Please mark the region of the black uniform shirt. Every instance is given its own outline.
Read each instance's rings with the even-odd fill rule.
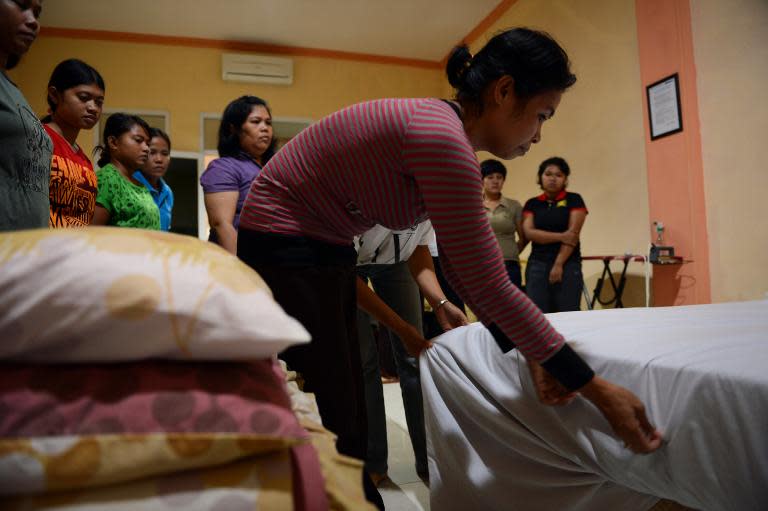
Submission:
[[[523,216],[533,215],[534,228],[550,232],[564,232],[568,230],[570,211],[579,210],[588,211],[581,196],[576,193],[567,192],[563,190],[554,200],[549,200],[546,194],[542,194],[527,201],[523,210]],[[530,259],[549,262],[554,262],[560,249],[561,243],[540,244],[533,242]],[[580,260],[580,244],[577,244],[569,260]]]

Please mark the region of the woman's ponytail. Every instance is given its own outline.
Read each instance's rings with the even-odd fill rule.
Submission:
[[[467,71],[471,65],[472,57],[467,45],[461,45],[454,48],[448,59],[446,67],[446,72],[450,85],[457,89],[461,89],[464,83]]]
[[[110,163],[111,159],[108,148],[104,145],[99,145],[94,148],[93,153],[94,159],[98,154],[97,167],[102,168],[109,163]]]

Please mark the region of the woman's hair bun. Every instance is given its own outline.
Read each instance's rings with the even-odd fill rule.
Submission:
[[[447,61],[446,70],[447,77],[450,85],[457,89],[460,89],[473,58],[469,50],[467,45],[461,45],[454,48]]]

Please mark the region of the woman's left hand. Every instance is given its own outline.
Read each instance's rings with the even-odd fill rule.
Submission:
[[[556,263],[552,268],[549,275],[549,280],[548,278],[550,284],[554,284],[562,281],[563,271],[563,266]]]

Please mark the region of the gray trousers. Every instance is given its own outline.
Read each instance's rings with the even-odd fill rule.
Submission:
[[[378,353],[371,326],[371,316],[358,308],[358,327],[368,423],[368,432],[366,466],[369,472],[384,473],[388,470],[387,459],[388,453],[385,410]],[[418,287],[410,274],[407,261],[389,265],[365,265],[356,267],[358,274],[363,280],[370,281],[378,296],[404,320],[422,332],[421,301]],[[417,474],[427,473],[426,440],[418,360],[408,354],[398,336],[391,334],[392,349],[401,389],[407,425],[416,461]]]

